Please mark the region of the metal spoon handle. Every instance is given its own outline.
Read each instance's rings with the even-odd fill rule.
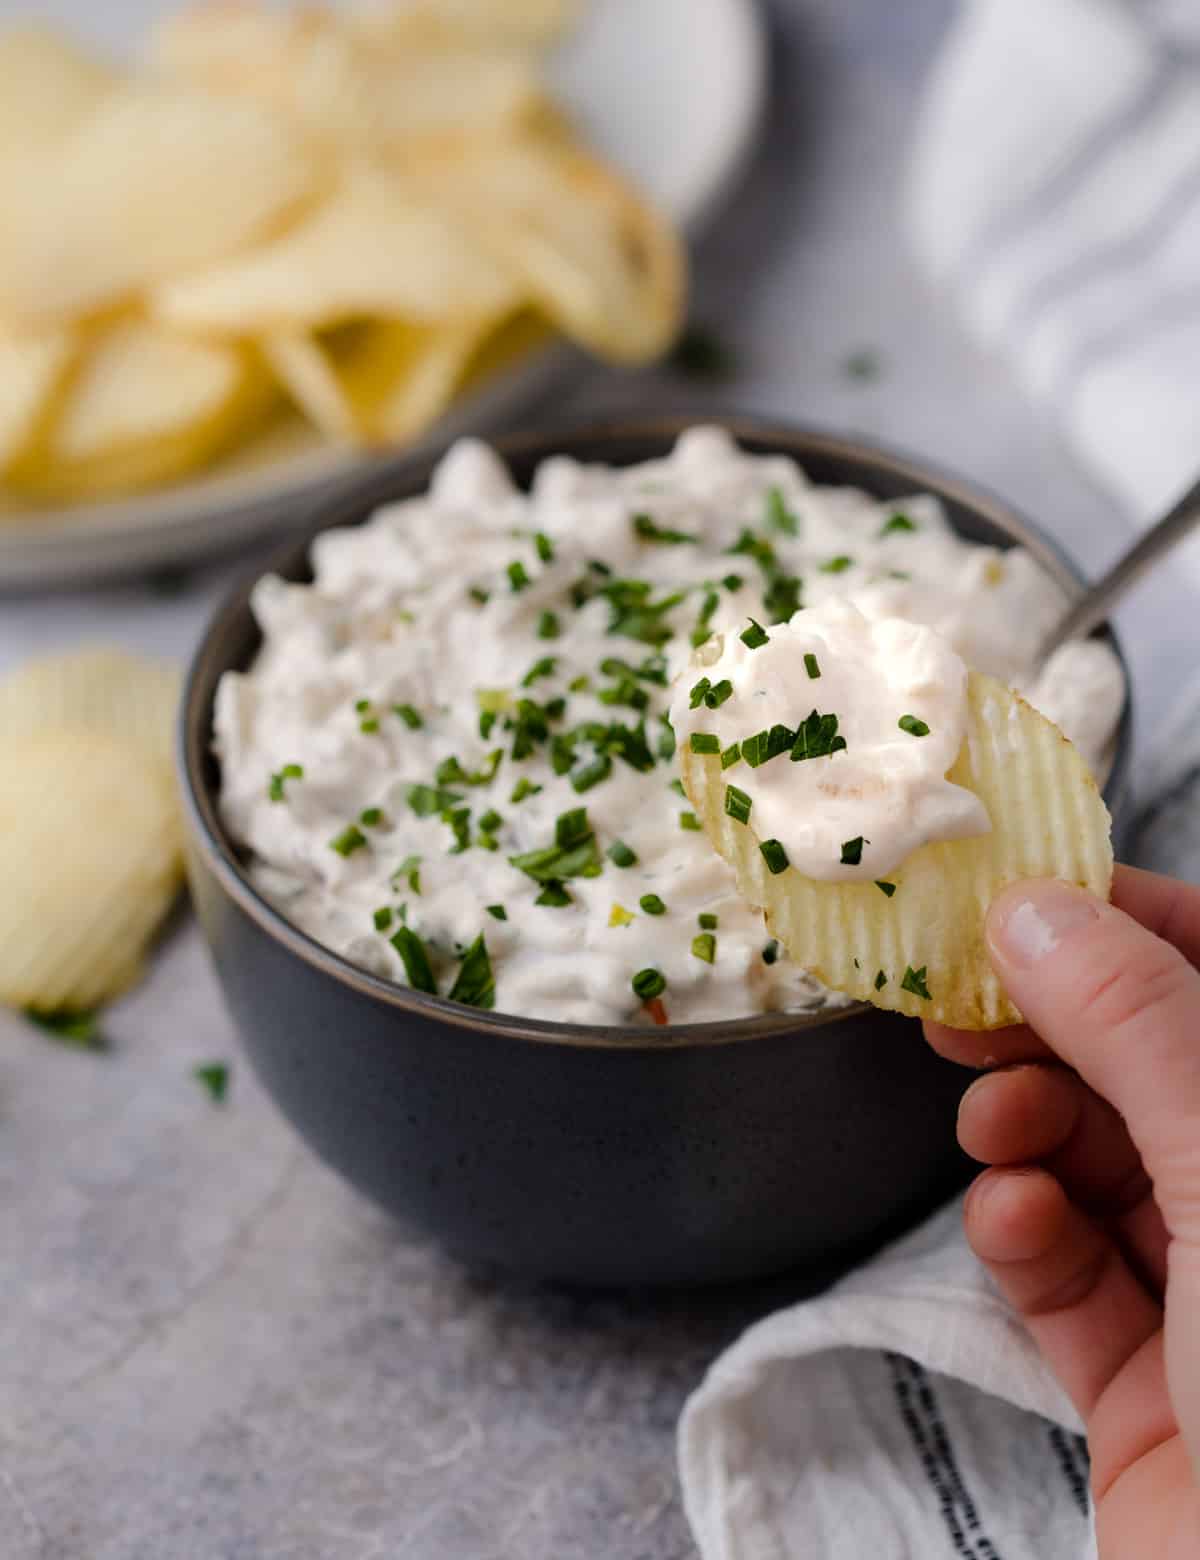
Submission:
[[[1084,592],[1043,644],[1040,655],[1043,659],[1068,640],[1084,637],[1105,620],[1116,601],[1162,556],[1200,525],[1200,480],[1177,501],[1170,511],[1139,539],[1102,578]]]

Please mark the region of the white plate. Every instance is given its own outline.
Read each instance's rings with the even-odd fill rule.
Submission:
[[[750,149],[765,92],[765,44],[754,0],[592,0],[552,72],[559,92],[585,127],[593,144],[628,173],[694,238],[726,196]],[[278,430],[211,474],[134,498],[30,514],[9,509],[0,513],[0,588],[66,584],[152,569],[253,540],[293,519],[374,467],[411,455],[365,458],[360,452],[330,444],[298,424]],[[422,443],[429,445],[468,431],[488,432],[515,421],[524,409],[579,365],[572,350],[551,347],[457,406]],[[164,6],[142,0],[89,13],[82,0],[58,0],[39,9],[39,16],[120,45],[116,32],[142,30]],[[17,5],[0,0],[0,22],[17,13]]]

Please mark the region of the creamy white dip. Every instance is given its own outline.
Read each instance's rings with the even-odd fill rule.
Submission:
[[[962,747],[967,723],[967,667],[942,636],[926,626],[895,618],[871,619],[847,598],[802,610],[769,630],[753,621],[740,632],[716,636],[698,650],[691,672],[677,681],[670,718],[679,743],[699,752],[720,752],[758,839],[769,842],[776,860],[814,879],[867,882],[884,876],[924,844],[989,833],[991,820],[978,796],[945,780]]]
[[[870,619],[898,618],[933,626],[968,664],[1017,685],[1099,763],[1124,697],[1120,666],[1104,645],[1066,645],[1040,679],[1031,682],[1028,655],[1064,608],[1062,593],[1026,553],[977,546],[957,538],[930,496],[883,504],[855,490],[812,486],[790,458],[746,456],[720,429],[695,428],[664,459],[618,470],[554,458],[541,465],[529,494],[518,492],[495,454],[477,441],[459,442],[438,467],[428,494],[383,508],[365,525],[323,534],[313,544],[311,586],[264,577],[252,597],[264,644],[251,670],[222,678],[214,716],[223,817],[234,839],[250,851],[253,881],[281,912],[316,940],[372,972],[486,1003],[490,969],[496,1009],[568,1023],[683,1022],[840,1003],[769,943],[759,914],[739,901],[730,870],[707,845],[679,788],[670,726],[671,682],[707,634],[738,635],[752,616],[768,629],[793,611],[850,595]]]

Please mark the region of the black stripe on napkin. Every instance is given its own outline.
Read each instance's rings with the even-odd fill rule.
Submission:
[[[1070,1490],[1072,1497],[1081,1513],[1086,1517],[1090,1507],[1090,1459],[1085,1439],[1077,1435],[1069,1435],[1058,1426],[1051,1426],[1048,1432],[1048,1440],[1058,1466]]]

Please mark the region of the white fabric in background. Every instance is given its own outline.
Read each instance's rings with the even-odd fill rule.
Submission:
[[[825,1294],[761,1321],[720,1358],[686,1406],[680,1427],[679,1460],[685,1507],[704,1560],[1086,1560],[1095,1553],[1087,1490],[1088,1466],[1077,1415],[1014,1315],[998,1296],[961,1235],[961,1202],[956,1202]]]
[[[965,0],[930,79],[918,125],[907,198],[909,231],[918,254],[979,340],[1009,358],[1021,382],[1055,417],[1084,467],[1113,493],[1135,521],[1149,521],[1200,474],[1200,7],[1195,0]]]

